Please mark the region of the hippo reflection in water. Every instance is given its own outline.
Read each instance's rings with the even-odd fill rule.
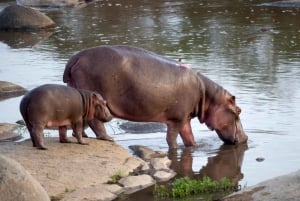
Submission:
[[[207,176],[215,181],[221,181],[222,178],[227,178],[231,180],[236,186],[243,177],[243,173],[241,171],[244,155],[245,152],[248,148],[247,144],[242,144],[240,145],[232,146],[224,145],[220,146],[215,156],[209,157],[207,159],[207,164],[203,164],[203,168],[202,166],[198,173],[197,170],[193,170],[193,150],[189,148],[184,148],[178,158],[177,150],[173,150],[168,153],[169,160],[172,160],[171,167],[173,170],[177,172],[179,177],[183,177],[188,176],[186,177],[192,178],[199,179],[205,176]],[[177,159],[180,158],[180,160]]]
[[[177,148],[177,137],[179,133],[185,146],[195,146],[195,142],[190,123],[192,118],[197,117],[201,123],[205,123],[211,130],[215,130],[220,138],[226,143],[232,144],[243,143],[247,141],[247,137],[244,132],[239,116],[241,109],[236,105],[234,96],[218,85],[201,74],[195,72],[191,69],[182,66],[180,62],[169,59],[143,49],[127,46],[101,46],[83,50],[71,57],[66,66],[62,80],[70,86],[77,88],[81,88],[99,92],[107,102],[111,113],[116,117],[127,120],[143,122],[162,122],[167,124],[167,142],[170,148]],[[90,126],[99,136],[96,137],[103,139],[110,139],[105,130],[103,123],[97,120],[93,120]]]

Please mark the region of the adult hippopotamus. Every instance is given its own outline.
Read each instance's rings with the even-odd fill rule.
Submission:
[[[72,87],[93,90],[101,93],[108,103],[108,106],[112,114],[117,117],[133,121],[145,121],[163,122],[167,124],[167,142],[170,148],[176,148],[178,144],[176,140],[179,132],[185,146],[194,146],[195,142],[190,123],[192,118],[198,117],[201,123],[205,123],[211,130],[215,130],[221,139],[226,143],[242,143],[247,141],[247,137],[244,132],[239,117],[241,110],[235,103],[235,97],[218,85],[201,74],[197,73],[178,62],[139,48],[127,46],[101,46],[83,50],[71,57],[66,65],[63,77],[63,81]],[[106,135],[105,128],[101,122],[96,120],[91,123],[100,132]]]
[[[46,149],[43,142],[43,132],[44,128],[55,127],[59,127],[59,135],[61,143],[71,142],[67,138],[66,131],[67,133],[67,125],[71,125],[71,126],[79,144],[85,144],[82,139],[83,127],[83,122],[84,120],[88,121],[94,119],[104,122],[112,120],[112,116],[107,107],[105,101],[100,94],[86,90],[81,90],[61,85],[51,84],[46,84],[29,91],[22,99],[20,103],[20,111],[22,115],[30,134],[33,145],[39,149]]]

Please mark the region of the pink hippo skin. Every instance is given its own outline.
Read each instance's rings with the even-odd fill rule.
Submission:
[[[71,126],[79,144],[87,144],[82,141],[83,125],[83,120],[89,121],[95,119],[102,122],[106,122],[111,120],[112,116],[107,107],[105,101],[100,94],[86,90],[79,90],[69,87],[61,85],[47,84],[36,88],[28,92],[22,99],[20,103],[20,111],[22,115],[30,134],[33,146],[39,149],[46,149],[43,142],[43,132],[44,128],[59,127],[59,135],[61,143],[65,143],[70,142],[67,138],[66,134],[67,130],[67,125],[71,125]]]
[[[180,135],[185,146],[193,146],[196,144],[193,135],[190,122],[192,118],[197,117],[201,123],[205,123],[211,130],[215,130],[221,139],[226,143],[233,144],[247,142],[247,137],[243,130],[239,116],[241,109],[236,105],[234,96],[218,85],[201,74],[197,73],[178,62],[158,55],[143,49],[127,46],[100,46],[84,50],[72,56],[66,65],[63,77],[63,81],[72,87],[92,90],[101,93],[108,103],[111,112],[114,116],[132,121],[149,122],[163,122],[167,124],[167,142],[170,148],[177,148],[177,136]],[[90,126],[97,133],[105,133],[105,129],[102,122],[93,120]]]

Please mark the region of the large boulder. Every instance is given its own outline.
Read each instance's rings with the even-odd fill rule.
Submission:
[[[35,200],[44,201],[50,201],[49,197],[45,190],[20,164],[13,160],[4,156],[0,156],[0,190],[1,200],[31,201]]]
[[[38,7],[73,7],[84,6],[89,2],[93,0],[17,0],[17,4],[25,6]]]
[[[0,13],[0,30],[6,30],[4,31],[11,30],[39,30],[54,27],[55,25],[54,21],[44,14],[39,11],[35,9],[30,8],[17,5],[12,5],[3,9]]]

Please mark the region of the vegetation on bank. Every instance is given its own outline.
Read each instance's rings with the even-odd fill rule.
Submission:
[[[191,179],[187,177],[182,177],[184,178],[175,179],[172,183],[164,185],[160,184],[155,184],[153,193],[157,197],[155,198],[166,199],[166,198],[179,199],[184,198],[190,196],[204,194],[212,194],[220,192],[224,193],[227,192],[232,192],[238,190],[236,184],[229,179],[228,178],[224,178],[219,182],[215,181],[208,177],[203,177],[202,180]]]

